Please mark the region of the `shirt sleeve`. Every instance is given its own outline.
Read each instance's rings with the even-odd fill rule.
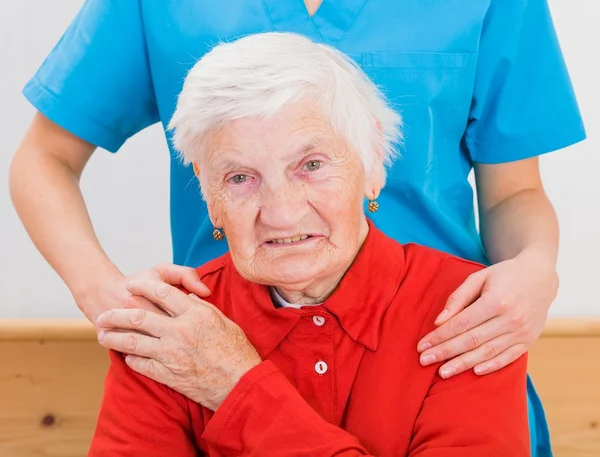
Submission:
[[[489,375],[477,376],[471,370],[445,380],[436,373],[442,363],[438,363],[427,394],[415,423],[408,457],[484,457],[529,457],[531,454],[527,410],[527,355],[523,355],[508,366]],[[444,306],[450,294],[472,274],[482,270],[485,266],[469,261],[448,255],[441,261],[427,299],[429,314],[422,332],[424,336],[435,328],[434,319]]]
[[[301,396],[295,388],[272,362],[266,360],[245,374],[208,422],[201,439],[208,444],[212,455],[223,457],[234,455],[242,455],[250,457],[294,457],[302,455],[311,455],[323,457],[353,457],[370,455],[354,436],[324,420]]]
[[[204,455],[196,449],[188,408],[185,398],[164,386],[131,370],[126,364],[123,355],[113,351],[109,351],[111,363],[105,384],[104,396],[96,428],[88,457],[132,457],[136,456],[157,457],[196,457]]]
[[[150,73],[139,1],[135,0],[87,0],[60,40],[22,92],[38,111],[73,134],[97,146],[115,153],[127,139],[140,130],[158,121],[159,117]]]
[[[492,164],[524,159],[560,149],[585,139],[585,131],[573,89],[553,24],[547,0],[492,0],[484,20],[480,41],[471,113],[465,136],[466,144],[473,161]]]
[[[471,372],[459,375],[449,380],[438,378],[432,385],[416,422],[408,457],[463,457],[466,451],[470,457],[529,457],[530,453],[527,416],[526,383],[526,355],[508,367],[488,376],[478,377]],[[211,455],[222,457],[232,455],[286,457],[302,455],[318,455],[322,457],[345,457],[372,456],[353,435],[329,423],[314,411],[279,370],[271,362],[266,361],[254,368],[242,378],[206,426],[202,438],[211,448]]]
[[[484,376],[476,376],[471,370],[446,380],[436,375],[416,421],[408,457],[464,457],[466,448],[470,457],[527,457],[531,455],[528,424],[526,386],[527,356],[525,355],[500,371]]]

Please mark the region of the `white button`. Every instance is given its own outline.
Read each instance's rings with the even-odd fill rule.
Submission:
[[[313,321],[315,325],[320,326],[324,325],[325,321],[325,319],[324,317],[315,315],[314,317],[313,315]]]
[[[315,367],[315,371],[319,374],[321,375],[325,373],[328,369],[328,368],[327,364],[323,361],[320,361],[316,363]]]

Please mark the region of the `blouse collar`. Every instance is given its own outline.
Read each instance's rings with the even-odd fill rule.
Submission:
[[[369,232],[357,256],[332,295],[321,306],[335,316],[343,329],[351,339],[371,350],[377,350],[380,328],[384,315],[401,285],[404,276],[405,256],[402,245],[385,235],[368,218]],[[227,268],[231,288],[234,311],[232,318],[244,331],[263,359],[270,354],[294,327],[302,316],[317,314],[320,306],[304,306],[300,309],[275,307],[268,286],[251,283],[239,275],[228,255]]]

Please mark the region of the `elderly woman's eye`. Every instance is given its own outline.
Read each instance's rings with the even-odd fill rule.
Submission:
[[[242,184],[248,180],[249,178],[247,175],[239,174],[234,176],[229,180],[234,184]]]
[[[323,162],[319,160],[311,160],[306,163],[304,167],[307,171],[313,171],[317,170],[322,167]]]

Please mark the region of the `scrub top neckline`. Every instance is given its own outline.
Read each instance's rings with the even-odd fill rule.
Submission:
[[[302,34],[315,41],[331,45],[338,45],[348,33],[363,10],[370,0],[347,0],[342,3],[337,3],[332,0],[322,0],[321,4],[312,17],[309,14],[303,0],[284,1],[280,0],[262,0],[273,30],[277,32],[292,32]]]

